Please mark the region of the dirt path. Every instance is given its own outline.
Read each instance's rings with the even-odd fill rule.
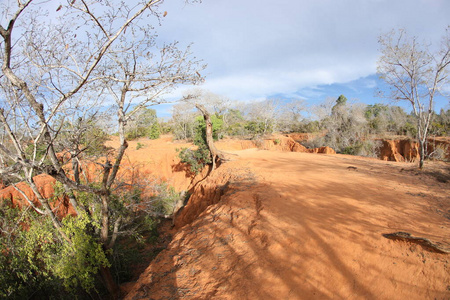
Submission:
[[[237,160],[223,165],[202,189],[211,187],[225,178],[228,183],[219,203],[208,207],[194,222],[179,229],[172,242],[145,271],[125,299],[390,299],[450,299],[450,256],[431,252],[413,243],[386,239],[381,234],[402,231],[426,238],[448,247],[450,242],[450,214],[449,184],[424,175],[409,171],[411,164],[392,163],[346,156],[278,152],[251,149],[234,152],[240,155]],[[189,204],[183,213],[188,215],[193,206]]]
[[[204,189],[227,176],[231,176],[221,201],[207,208],[194,222],[181,228],[168,248],[147,269],[125,299],[395,299],[450,299],[450,255],[434,253],[412,243],[386,239],[381,234],[402,231],[426,238],[448,247],[450,242],[450,213],[449,185],[434,178],[409,171],[411,164],[392,163],[346,156],[275,152],[251,149],[237,152],[240,158],[222,166]],[[188,205],[183,213],[188,214],[192,205]],[[235,174],[247,174],[238,178]]]

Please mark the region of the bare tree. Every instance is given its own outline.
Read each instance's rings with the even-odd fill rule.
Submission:
[[[78,216],[94,216],[97,212],[77,198],[80,192],[92,194],[100,207],[99,232],[88,230],[91,235],[97,234],[104,253],[113,246],[123,224],[121,216],[110,207],[111,199],[118,172],[128,144],[125,138],[125,127],[129,119],[142,108],[150,104],[160,103],[162,95],[179,84],[194,84],[202,80],[198,72],[204,67],[192,60],[189,49],[179,50],[176,43],[168,44],[157,47],[154,30],[144,22],[152,15],[159,22],[165,14],[158,9],[163,0],[133,1],[116,3],[112,1],[68,1],[66,5],[53,6],[53,2],[42,2],[27,0],[4,4],[0,23],[2,74],[0,78],[0,120],[2,135],[0,146],[0,174],[14,177],[27,183],[40,203],[39,213],[50,217],[54,226],[66,243],[73,244],[72,237],[66,233],[63,222],[56,216],[48,200],[40,192],[34,180],[35,175],[45,173],[59,181]],[[86,148],[79,145],[91,118],[102,112],[101,100],[105,106],[111,103],[111,96],[115,104],[120,144],[113,157],[107,156],[100,162],[101,172],[99,182],[95,185],[81,179],[79,159],[86,155]],[[110,294],[117,298],[118,289],[106,265],[99,265],[99,271]],[[71,171],[65,168],[66,161],[60,157],[67,152],[72,165]],[[48,18],[42,6],[51,10],[52,18]],[[70,143],[60,143],[62,137],[70,137]],[[91,217],[91,222],[96,222],[97,218]]]
[[[174,127],[174,135],[176,139],[185,139],[185,140],[194,138],[195,133],[196,117],[199,115],[198,112],[194,111],[194,107],[189,103],[182,102],[177,104],[172,107],[172,117],[171,121]]]
[[[281,130],[285,132],[294,132],[298,130],[302,121],[304,117],[302,115],[305,111],[305,104],[304,100],[300,100],[290,100],[281,107],[281,112],[279,116],[278,115],[279,120],[278,122]]]
[[[449,26],[437,51],[431,51],[429,46],[423,43],[419,43],[417,37],[409,37],[404,30],[393,31],[379,38],[379,42],[382,55],[378,62],[378,72],[380,76],[390,87],[388,97],[394,100],[401,101],[408,101],[411,105],[413,114],[417,120],[417,137],[419,144],[419,152],[420,156],[419,169],[423,169],[424,159],[427,153],[427,139],[429,126],[433,115],[435,96],[443,91],[449,82],[450,48],[450,28]]]
[[[280,110],[280,101],[273,99],[265,99],[267,100],[252,103],[247,105],[246,109],[248,112],[248,116],[251,122],[255,123],[257,128],[253,130],[258,134],[264,135],[273,133],[276,129],[277,125],[277,119],[279,119]]]

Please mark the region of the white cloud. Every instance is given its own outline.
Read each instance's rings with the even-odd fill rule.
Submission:
[[[283,93],[289,94],[304,88],[323,84],[344,83],[375,73],[378,50],[377,38],[381,34],[395,28],[404,28],[413,34],[430,41],[438,41],[448,23],[448,13],[450,9],[450,1],[436,1],[424,0],[416,1],[412,5],[410,0],[339,0],[298,1],[284,0],[277,1],[263,0],[204,0],[202,4],[184,6],[180,0],[176,2],[166,2],[164,8],[168,10],[168,15],[161,29],[161,37],[180,40],[184,45],[194,41],[193,50],[196,56],[203,59],[208,65],[205,87],[213,92],[237,99],[250,99],[267,97],[272,94]],[[370,87],[374,86],[374,81],[363,83]]]

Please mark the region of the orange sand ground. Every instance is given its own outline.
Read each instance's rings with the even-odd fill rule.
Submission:
[[[218,147],[234,154],[209,177],[196,185],[187,206],[177,214],[172,231],[173,240],[142,273],[139,280],[122,286],[128,294],[125,299],[417,299],[450,299],[450,255],[434,253],[417,244],[386,239],[381,234],[402,231],[427,238],[450,249],[450,185],[448,181],[450,167],[448,163],[427,162],[428,171],[418,172],[415,164],[390,162],[342,155],[330,155],[280,151],[286,148],[284,144],[276,145],[270,141],[264,141],[264,150],[255,149],[251,143],[236,141],[217,142]],[[167,180],[178,190],[187,190],[194,181],[185,172],[174,149],[191,145],[172,142],[169,136],[156,141],[144,140],[131,142],[122,171],[132,171],[137,176]],[[138,142],[145,146],[136,151]],[[109,145],[117,145],[117,140],[112,140]]]
[[[122,287],[129,292],[125,299],[450,299],[450,254],[437,254],[411,242],[387,240],[381,234],[403,231],[432,240],[450,248],[450,186],[437,171],[448,173],[449,165],[444,163],[427,163],[428,167],[436,173],[416,172],[415,165],[341,155],[329,155],[248,149],[234,152],[233,161],[223,164],[209,178],[198,184],[187,206],[177,216],[172,242],[148,267],[136,283],[128,283]]]

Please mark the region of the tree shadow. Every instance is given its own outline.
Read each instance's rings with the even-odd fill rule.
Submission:
[[[217,203],[212,203],[180,229],[168,249],[159,254],[159,261],[149,267],[140,284],[141,291],[135,299],[140,299],[147,295],[155,299],[208,299],[213,298],[252,299],[400,299],[410,295],[443,297],[447,291],[439,289],[439,284],[429,286],[428,281],[414,274],[425,272],[433,276],[433,282],[444,284],[448,279],[445,274],[433,271],[433,264],[425,265],[422,260],[428,260],[438,264],[443,259],[438,254],[425,252],[407,245],[385,239],[382,234],[387,232],[410,229],[417,232],[426,232],[431,228],[438,228],[435,232],[444,234],[443,219],[438,217],[419,199],[411,199],[395,189],[396,184],[403,183],[403,178],[387,177],[385,181],[377,181],[378,171],[363,163],[355,163],[356,170],[347,170],[345,161],[331,166],[315,162],[302,165],[293,165],[284,172],[308,172],[313,167],[327,175],[336,172],[341,176],[348,177],[348,181],[337,186],[333,179],[328,178],[321,181],[314,178],[295,183],[292,179],[275,186],[268,181],[230,181]],[[277,165],[287,165],[289,158],[264,162],[264,168],[276,170]],[[205,185],[203,195],[215,195],[217,187]],[[358,175],[371,180],[368,185],[360,185]],[[418,182],[411,182],[415,187]]]

